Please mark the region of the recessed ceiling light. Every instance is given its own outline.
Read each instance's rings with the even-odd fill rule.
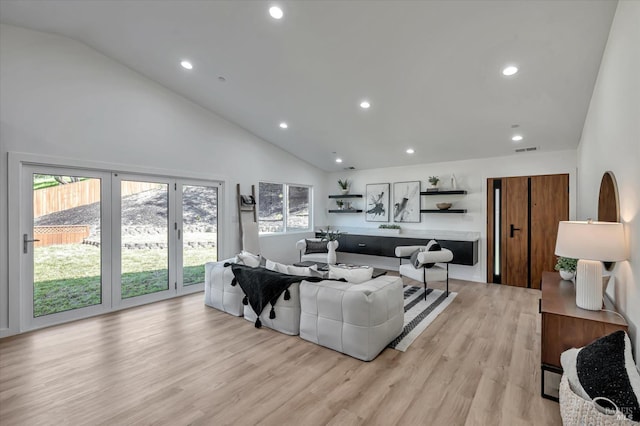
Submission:
[[[415,150],[411,148],[410,148],[406,150],[406,153],[409,154],[414,154],[415,152]]]
[[[515,66],[511,65],[506,67],[502,70],[502,74],[506,76],[511,76],[517,73],[518,72],[518,68]]]
[[[337,163],[341,163],[344,161],[340,158],[336,158],[335,162]]]
[[[180,63],[182,67],[188,70],[192,70],[193,68],[193,67],[192,63],[186,60],[184,60]]]
[[[360,103],[360,107],[363,109],[367,109],[371,106],[369,102],[365,100],[364,100]]]
[[[287,129],[288,128],[288,124],[285,122],[281,122],[279,125],[279,127],[283,129]]]
[[[512,141],[517,142],[521,141],[523,140],[523,136],[519,135],[515,135],[512,137]]]
[[[273,6],[269,8],[269,13],[273,19],[281,19],[283,16],[283,12],[281,8],[277,6]]]
[[[226,78],[222,76],[218,76],[218,81],[222,82],[226,82]]]

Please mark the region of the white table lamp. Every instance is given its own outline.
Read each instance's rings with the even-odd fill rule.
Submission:
[[[560,221],[559,225],[555,250],[555,254],[559,256],[579,259],[576,271],[576,304],[581,308],[591,310],[601,310],[603,300],[602,261],[614,262],[626,259],[624,231],[622,223],[585,221]]]

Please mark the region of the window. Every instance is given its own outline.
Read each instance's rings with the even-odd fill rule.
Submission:
[[[258,195],[259,203],[259,229],[260,233],[270,233],[300,231],[309,230],[312,223],[310,214],[311,204],[311,188],[307,186],[260,182]]]

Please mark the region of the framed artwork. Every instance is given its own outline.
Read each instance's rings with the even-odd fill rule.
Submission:
[[[371,222],[389,222],[389,201],[390,183],[382,183],[380,184],[366,184],[366,193],[365,220]]]
[[[420,181],[410,181],[408,182],[398,182],[394,183],[393,192],[393,216],[394,222],[402,222],[417,223],[421,221],[420,204]]]

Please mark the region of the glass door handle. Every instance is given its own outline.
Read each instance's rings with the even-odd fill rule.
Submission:
[[[23,253],[26,254],[28,253],[28,243],[38,242],[41,240],[37,239],[30,239],[28,238],[28,234],[23,234]]]

